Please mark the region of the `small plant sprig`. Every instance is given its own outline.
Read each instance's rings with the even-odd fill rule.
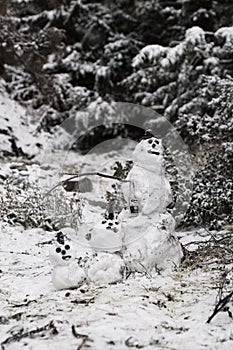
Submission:
[[[233,285],[229,286],[230,280],[230,274],[232,274],[233,273],[233,269],[224,272],[222,280],[219,287],[218,294],[216,299],[216,303],[213,311],[209,318],[208,317],[207,323],[210,323],[215,316],[220,312],[227,312],[230,318],[233,320],[233,314],[229,306],[231,302],[233,306]]]

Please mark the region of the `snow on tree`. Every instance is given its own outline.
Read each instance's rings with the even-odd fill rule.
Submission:
[[[216,78],[219,75],[233,74],[231,54],[232,40],[232,27],[218,29],[210,39],[203,29],[195,26],[187,30],[183,41],[173,47],[164,47],[160,45],[151,45],[144,47],[132,61],[135,72],[123,81],[122,85],[127,87],[135,101],[163,112],[168,119],[175,123],[178,130],[182,130],[182,136],[192,147],[196,155],[200,158],[200,143],[210,157],[208,161],[212,162],[217,152],[216,143],[222,144],[221,152],[228,159],[224,163],[217,157],[219,165],[214,178],[223,176],[229,187],[232,182],[229,176],[231,165],[230,159],[225,152],[225,141],[230,142],[232,127],[231,99],[232,95],[232,81]],[[213,177],[210,164],[206,162],[204,168],[197,175],[197,179],[194,183],[194,198],[199,196],[199,201],[195,200],[189,211],[186,222],[193,223],[211,223],[211,227],[218,227],[231,220],[229,213],[231,205],[232,191],[225,191],[224,185],[219,185],[217,178],[214,183],[206,182],[209,174]],[[214,98],[220,89],[220,98]],[[200,208],[201,202],[205,208]],[[211,193],[208,186],[212,187]],[[215,78],[209,78],[213,74]],[[213,84],[211,90],[211,81]]]
[[[189,121],[189,129],[197,124],[193,121],[207,118],[202,118],[208,108],[209,97],[202,90],[206,76],[216,76],[223,79],[233,75],[231,11],[228,0],[224,0],[219,7],[212,0],[184,1],[136,1],[133,5],[131,1],[113,3],[107,0],[101,1],[60,1],[52,0],[45,2],[38,0],[12,1],[7,2],[7,17],[4,9],[1,17],[0,44],[0,72],[7,85],[7,89],[11,96],[29,108],[35,120],[39,123],[38,130],[45,130],[51,132],[54,126],[97,101],[111,104],[113,100],[135,102],[152,108],[164,114],[172,123]],[[195,148],[196,139],[188,133],[187,140],[191,147]]]

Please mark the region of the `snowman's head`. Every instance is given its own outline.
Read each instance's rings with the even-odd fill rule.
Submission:
[[[69,244],[65,244],[63,245],[65,246],[57,245],[52,249],[51,250],[49,256],[51,263],[54,267],[59,266],[69,265],[70,261],[72,257],[70,250],[70,246]]]
[[[143,163],[143,164],[151,166],[156,163],[162,164],[161,163],[163,159],[163,148],[161,139],[159,139],[155,137],[150,137],[152,138],[145,139],[140,142],[136,147],[133,153],[134,160],[137,162]]]
[[[63,232],[59,231],[56,236],[56,245],[50,251],[50,255],[49,255],[51,263],[54,266],[59,266],[68,265],[73,257],[74,253],[73,249],[70,242],[67,242],[67,240]]]

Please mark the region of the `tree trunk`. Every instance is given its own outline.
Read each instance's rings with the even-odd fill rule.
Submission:
[[[5,16],[7,12],[7,0],[0,0],[0,16]]]

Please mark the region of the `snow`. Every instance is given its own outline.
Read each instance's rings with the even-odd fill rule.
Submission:
[[[86,277],[85,273],[82,268],[81,268],[74,262],[72,263],[71,263],[67,266],[63,266],[57,265],[59,266],[54,267],[52,279],[52,282],[54,286],[57,290],[77,287],[82,284]]]
[[[102,252],[95,254],[77,238],[75,230],[68,227],[62,229],[65,235],[70,248],[65,253],[71,255],[70,261],[63,260],[56,252],[54,261],[51,256],[56,248],[62,246],[55,240],[55,232],[49,232],[40,228],[26,229],[19,225],[12,226],[0,221],[0,343],[3,349],[16,350],[25,349],[42,350],[59,349],[76,349],[81,346],[84,350],[87,345],[94,349],[127,349],[131,347],[149,349],[172,349],[187,350],[191,345],[199,350],[205,348],[227,350],[232,348],[233,338],[233,330],[232,319],[225,313],[219,313],[210,324],[205,323],[212,312],[216,298],[220,275],[219,265],[209,265],[195,269],[178,267],[179,261],[180,247],[177,243],[177,239],[170,235],[172,252],[178,260],[174,260],[173,269],[165,272],[153,271],[145,267],[145,261],[140,262],[141,273],[132,273],[128,276],[127,271],[123,271],[122,258],[119,254]],[[44,162],[43,167],[36,164],[27,166],[27,171],[30,181],[34,182],[39,174],[43,179],[42,183],[49,184],[48,178],[53,177],[53,181],[57,182],[61,162],[59,150],[53,151],[51,162]],[[100,165],[118,154],[113,152],[98,154],[93,153],[84,157],[70,152],[66,160],[76,170],[99,169]],[[88,233],[94,222],[98,225],[104,209],[98,204],[103,203],[101,191],[93,193],[86,194],[83,220],[88,223],[84,233]],[[39,137],[29,136],[32,147],[25,145],[28,134],[32,135],[34,128],[18,125],[25,117],[21,117],[13,127],[18,137],[16,143],[26,151],[37,154],[37,148],[33,146]],[[164,234],[160,231],[160,236],[156,236],[155,246],[140,242],[140,248],[145,247],[149,265],[156,249],[160,250],[159,261],[166,261],[167,252],[162,250]],[[177,233],[182,243],[208,239],[208,235],[202,230],[196,231]],[[25,110],[16,104],[14,109],[5,95],[2,106],[5,114],[1,114],[1,120],[6,120],[7,106],[12,113],[12,118],[16,121],[16,115],[24,116]],[[146,215],[127,219],[132,222],[132,236],[136,237],[133,226],[138,227],[137,221],[141,224],[140,235],[151,224]],[[1,174],[4,178],[11,172],[11,163],[1,165]],[[130,260],[135,260],[134,247],[137,251],[138,239],[127,252]],[[163,223],[168,219],[167,213],[156,213],[156,222]],[[174,224],[171,217],[165,225],[168,233],[173,233]],[[93,179],[94,192],[99,187],[98,179]],[[83,258],[83,263],[78,267],[74,261]],[[128,146],[127,152],[123,151],[127,158],[131,153]],[[77,288],[66,290],[62,289],[68,286]],[[43,148],[46,140],[41,136]],[[48,141],[48,149],[53,143]],[[189,250],[196,248],[190,244]],[[39,331],[31,335],[29,331]],[[49,160],[52,154],[47,154]],[[129,235],[129,221],[127,227]],[[37,159],[44,158],[38,155]],[[54,326],[57,331],[53,332]]]
[[[97,251],[103,251],[111,253],[117,252],[122,250],[122,235],[117,232],[112,231],[112,228],[108,229],[107,227],[102,227],[104,226],[100,223],[101,224],[96,225],[91,232],[92,237],[91,238],[90,242],[90,246]]]
[[[218,38],[223,38],[225,39],[227,44],[232,44],[233,42],[233,26],[229,27],[223,27],[219,29],[215,32],[215,36]]]
[[[182,42],[173,47],[166,47],[159,45],[148,45],[141,49],[138,55],[135,56],[132,62],[132,67],[138,69],[143,64],[148,64],[156,66],[156,65],[161,66],[166,71],[171,65],[175,65],[178,61],[184,57],[187,48],[195,50],[197,46],[203,47],[206,43],[205,38],[205,33],[203,29],[197,26],[195,26],[186,30],[184,43]],[[219,34],[224,36],[231,40],[232,32],[229,28],[225,28],[226,30],[221,31],[221,27]],[[214,33],[217,34],[218,32]]]
[[[66,291],[56,291],[51,282],[51,267],[49,261],[49,252],[54,234],[40,229],[23,230],[20,226],[14,227],[1,223],[1,246],[0,259],[2,272],[0,276],[1,280],[0,295],[1,304],[0,315],[0,343],[5,340],[21,329],[30,331],[46,325],[53,321],[59,334],[53,334],[48,331],[36,334],[32,337],[27,336],[18,341],[13,340],[5,348],[10,350],[31,349],[75,349],[82,343],[82,338],[75,338],[72,332],[73,325],[77,333],[86,335],[86,344],[97,350],[108,349],[128,349],[130,343],[137,347],[141,346],[147,350],[158,348],[187,350],[191,343],[197,350],[205,348],[217,350],[228,350],[232,348],[232,337],[233,327],[232,320],[224,313],[219,313],[210,324],[205,323],[212,311],[217,293],[216,286],[218,282],[219,272],[209,267],[193,270],[175,270],[169,275],[133,275],[123,282],[110,285],[85,285],[74,290]],[[183,232],[182,236],[191,238],[199,234],[194,232]]]
[[[199,45],[203,45],[206,43],[205,40],[205,33],[203,29],[197,26],[194,26],[194,27],[187,29],[186,33],[185,38],[186,43],[189,43],[193,45],[194,46]]]
[[[231,350],[233,329],[232,321],[226,313],[219,313],[210,324],[205,323],[212,312],[216,297],[220,273],[216,267],[207,266],[193,270],[176,267],[170,272],[161,274],[144,271],[140,274],[132,274],[121,282],[106,285],[113,276],[119,276],[122,260],[115,254],[107,254],[103,252],[101,261],[93,260],[92,268],[88,270],[92,283],[82,282],[82,285],[70,290],[56,290],[52,283],[51,252],[58,246],[55,239],[55,233],[37,229],[24,229],[20,226],[11,226],[5,223],[0,223],[0,302],[0,344],[22,330],[26,333],[53,323],[58,333],[54,334],[49,327],[33,336],[26,336],[16,341],[12,339],[5,348],[10,350],[31,349],[35,350],[68,349],[77,349],[85,338],[85,345],[97,350],[126,349],[130,346],[139,347],[150,350],[157,348],[187,350],[193,343],[196,349],[208,348],[219,350]],[[78,163],[84,170],[96,167],[113,156],[100,153],[97,158],[91,154],[82,159],[79,155]],[[63,232],[68,237],[73,237],[69,242],[71,251],[75,253],[77,258],[85,253],[87,248],[75,240],[75,231],[67,228]],[[207,240],[208,236],[204,230],[178,233],[183,243],[199,240]],[[87,219],[91,208],[95,214],[91,220],[96,220],[102,209],[86,204],[83,219]],[[82,280],[82,270],[70,269],[69,277],[77,283],[78,279]],[[54,171],[52,163],[50,167],[44,166],[43,176]],[[87,203],[92,203],[95,197],[91,193],[87,195]],[[77,155],[70,154],[70,160],[77,164]],[[86,337],[74,336],[72,329],[74,326],[77,333]],[[93,179],[94,185],[99,182]],[[54,163],[59,164],[55,157]]]
[[[38,156],[40,152],[40,147],[37,145],[45,145],[49,138],[49,137],[46,133],[42,133],[38,134],[36,130],[36,126],[33,122],[33,118],[27,113],[25,108],[21,106],[15,101],[10,98],[3,87],[1,87],[1,91],[3,89],[0,96],[0,117],[1,121],[0,132],[1,137],[0,142],[0,154],[3,153],[14,154],[12,141],[14,141],[16,146],[19,151],[23,152],[23,154],[29,157],[34,157]],[[0,85],[2,85],[1,81]]]
[[[29,0],[13,0],[13,2],[21,4],[19,3],[27,3],[31,1]]]
[[[120,256],[119,256],[115,254],[110,254],[102,252],[103,253],[99,253],[97,257],[92,260],[88,273],[88,277],[90,281],[95,283],[98,285],[114,283],[122,280],[122,273],[121,273],[124,268],[124,264]]]
[[[147,63],[152,62],[155,64],[159,58],[167,53],[168,48],[164,47],[160,45],[148,45],[144,47],[137,56],[133,59],[132,66],[135,68],[137,68],[141,63],[144,59],[148,61],[149,62]]]

